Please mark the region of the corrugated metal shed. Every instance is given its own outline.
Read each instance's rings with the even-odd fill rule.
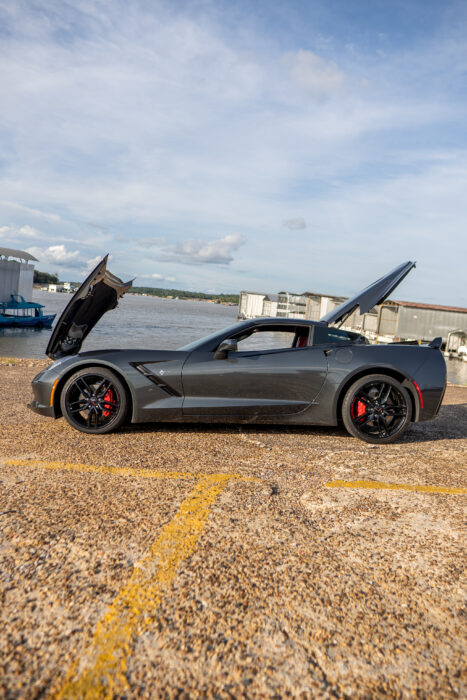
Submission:
[[[380,307],[377,333],[381,336],[388,336],[405,340],[412,339],[425,341],[440,335],[445,343],[449,332],[456,328],[467,329],[467,308],[424,304],[415,302],[396,301],[394,302],[387,302]]]

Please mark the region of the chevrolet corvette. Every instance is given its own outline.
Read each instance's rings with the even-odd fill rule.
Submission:
[[[411,423],[436,418],[446,387],[446,365],[440,349],[441,337],[425,345],[395,343],[371,345],[364,335],[339,328],[358,307],[361,315],[384,301],[416,264],[410,261],[402,264],[316,321],[287,318],[262,318],[243,321],[173,351],[145,349],[113,349],[82,352],[83,341],[104,313],[117,306],[118,300],[131,286],[131,282],[125,283],[107,270],[107,255],[86,279],[70,301],[54,328],[46,352],[54,362],[34,378],[31,409],[42,415],[57,418],[63,416],[73,428],[86,433],[103,434],[119,428],[126,422],[207,422],[335,426],[342,423],[351,435],[369,443],[386,444],[400,438]]]

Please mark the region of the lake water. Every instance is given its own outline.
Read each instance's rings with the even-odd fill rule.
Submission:
[[[170,299],[132,295],[124,295],[116,309],[109,312],[101,319],[89,335],[83,345],[84,350],[112,348],[174,349],[234,323],[237,315],[237,307],[204,302]],[[51,329],[27,329],[11,328],[0,330],[0,357],[20,357],[41,358],[45,357],[45,350],[51,334]],[[34,290],[33,300],[45,305],[44,313],[60,313],[72,297],[67,294],[53,293]],[[449,381],[467,386],[467,363],[450,358],[447,362]]]

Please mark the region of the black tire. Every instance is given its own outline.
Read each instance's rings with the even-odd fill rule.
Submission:
[[[90,366],[82,369],[73,374],[66,382],[60,395],[60,405],[63,416],[72,427],[83,432],[93,434],[104,434],[117,429],[122,425],[126,418],[129,405],[126,389],[120,379],[111,371],[105,368],[97,366]]]
[[[386,375],[375,375],[365,376],[356,381],[348,390],[345,395],[342,406],[342,418],[347,431],[352,435],[366,442],[376,444],[386,444],[391,443],[400,438],[406,430],[411,419],[412,411],[412,404],[407,390],[395,379]]]

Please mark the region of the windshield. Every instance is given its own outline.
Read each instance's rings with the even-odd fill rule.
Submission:
[[[194,350],[208,342],[212,339],[213,340],[219,336],[229,338],[231,333],[233,335],[239,328],[238,323],[223,329],[220,329],[200,339],[194,341],[177,349],[183,351],[190,351]]]

